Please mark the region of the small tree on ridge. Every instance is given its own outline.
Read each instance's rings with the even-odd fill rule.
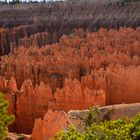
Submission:
[[[8,133],[8,125],[14,121],[14,116],[12,115],[8,115],[7,109],[8,105],[9,104],[5,101],[2,93],[0,93],[0,140],[4,140]]]

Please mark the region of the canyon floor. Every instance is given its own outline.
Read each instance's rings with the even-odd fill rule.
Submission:
[[[16,118],[14,123],[9,126],[9,134],[14,140],[21,138],[35,140],[47,140],[56,134],[57,131],[66,128],[73,120],[69,119],[70,110],[82,110],[87,114],[86,109],[97,105],[103,108],[107,106],[120,104],[114,116],[117,118],[121,117],[121,114],[132,117],[139,111],[140,93],[140,2],[131,2],[126,4],[120,5],[117,0],[79,0],[77,1],[69,0],[65,1],[42,3],[22,3],[13,5],[7,4],[0,4],[0,86],[0,90],[9,104],[8,109],[8,114],[14,114]],[[12,133],[23,134],[27,134],[17,136]],[[73,115],[78,111],[73,111]]]

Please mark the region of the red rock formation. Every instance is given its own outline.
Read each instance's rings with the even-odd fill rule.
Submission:
[[[19,42],[19,46],[30,47],[30,46],[34,46],[38,47],[45,46],[47,43],[48,45],[50,41],[50,37],[48,33],[47,32],[43,32],[41,33],[37,33],[33,35],[32,34],[29,38],[27,37],[21,38]]]
[[[64,129],[68,124],[68,119],[67,114],[63,111],[57,111],[53,112],[50,110],[48,110],[48,111],[45,115],[43,120],[40,118],[35,121],[35,123],[32,134],[32,140],[49,140],[50,138],[55,136],[57,131]]]
[[[44,85],[44,83],[40,83],[40,84],[38,87],[37,85],[33,88],[32,82],[29,80],[25,80],[21,88],[19,95],[17,95],[17,99],[16,106],[17,107],[16,114],[16,131],[18,132],[31,133],[33,127],[34,121],[37,118],[41,117],[45,114],[48,109],[48,102],[53,100],[52,95],[52,94],[51,90],[49,86]]]
[[[114,76],[110,77],[110,78],[108,82],[108,91],[107,98],[106,100],[108,101],[107,104],[113,104],[130,103],[135,103],[140,102],[140,94],[139,96],[140,90],[140,85],[139,87],[140,79],[140,67],[138,67],[130,66],[126,68],[122,67],[114,67],[112,75]]]
[[[82,92],[82,88],[80,82],[77,80],[71,81],[73,80],[66,80],[65,83],[64,87],[61,89],[57,89],[57,90],[54,95],[55,105],[54,109],[57,110],[63,110],[67,111],[71,109],[85,109],[91,107],[89,106],[97,105],[104,106],[105,104],[105,92],[102,90],[95,91],[94,89],[88,89],[88,87],[86,87]],[[51,108],[51,106],[48,107]]]
[[[0,63],[0,75],[5,77],[0,77],[0,90],[4,92],[7,99],[11,105],[10,106],[9,112],[14,112],[16,115],[16,131],[30,133],[32,130],[35,119],[43,116],[48,109],[57,110],[63,110],[67,111],[70,109],[84,109],[96,104],[103,106],[106,104],[111,104],[139,102],[140,101],[139,74],[140,57],[139,55],[140,33],[139,29],[121,28],[120,30],[108,30],[102,29],[94,33],[90,33],[77,30],[76,32],[68,36],[63,36],[59,43],[44,46],[40,48],[32,46],[31,48],[28,44],[37,45],[41,40],[46,41],[46,38],[43,32],[41,37],[39,34],[29,37],[25,43],[21,42],[22,45],[27,47],[14,48],[9,56],[2,56]],[[32,37],[37,39],[38,43],[30,40]],[[26,36],[26,32],[20,35],[22,36]],[[16,79],[11,80],[10,79],[12,76]],[[15,81],[15,80],[17,81],[17,87]],[[14,100],[12,99],[14,94]]]
[[[28,44],[26,41],[23,46],[30,45],[29,42],[30,39],[29,37],[34,34],[38,32],[38,34],[35,36],[39,36],[37,38],[33,37],[30,37],[34,39],[31,40],[35,40],[37,41],[37,45],[44,45],[48,43],[49,42],[45,40],[49,39],[46,37],[47,33],[45,33],[39,34],[39,32],[42,32],[38,26],[32,25],[23,25],[25,26],[20,26],[13,28],[9,29],[7,28],[3,28],[5,29],[0,28],[0,55],[4,55],[9,53],[11,49],[12,52],[12,49],[20,45],[20,42],[22,46],[23,44],[21,43],[23,39],[21,38],[26,38],[28,40]],[[41,43],[43,42],[41,42],[42,38],[45,42]],[[15,46],[12,45],[14,43]],[[39,37],[39,42],[38,40]],[[25,42],[25,39],[24,40]],[[11,47],[10,45],[11,44]]]
[[[33,87],[32,83],[30,80],[26,80],[23,84],[20,91],[17,96],[16,107],[16,131],[19,132],[30,133],[33,127],[34,121],[37,117],[42,117],[48,109],[59,110],[63,110],[67,111],[71,109],[84,109],[96,104],[103,106],[105,103],[105,92],[102,90],[94,91],[96,90],[91,90],[87,88],[82,92],[80,82],[76,80],[72,81],[73,80],[66,80],[65,86],[61,89],[58,89],[55,93],[53,98],[53,96],[50,87],[45,85],[46,84],[42,83],[38,86]]]
[[[16,100],[15,102],[15,95],[17,91],[16,82],[14,78],[13,77],[9,80],[7,80],[3,77],[0,77],[0,91],[4,93],[4,98],[8,101],[9,105],[8,106],[8,110],[9,114],[15,114],[16,110],[15,105]]]
[[[9,80],[7,80],[3,77],[0,76],[0,92],[4,93],[4,97],[6,101],[7,99],[8,103],[8,113],[11,114],[16,114],[16,98],[17,88],[15,79],[13,77]],[[9,128],[10,130],[14,130],[15,124],[14,122],[13,124],[11,124]]]

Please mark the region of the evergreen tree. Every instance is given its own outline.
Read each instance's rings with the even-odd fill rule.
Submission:
[[[8,115],[7,109],[8,105],[9,104],[5,101],[2,93],[0,93],[0,140],[4,140],[7,135],[8,131],[8,125],[12,122],[14,121],[14,116],[12,115]]]

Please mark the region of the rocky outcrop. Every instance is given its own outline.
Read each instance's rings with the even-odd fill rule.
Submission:
[[[139,76],[140,78],[140,68],[139,66],[137,67],[131,66],[126,68],[122,67],[118,68],[114,68],[113,72],[113,76],[109,79],[108,84],[108,93],[106,97],[107,103],[107,104],[111,104],[128,103],[135,103],[140,102],[140,97],[139,95],[140,91],[140,87],[139,85],[140,81]]]
[[[66,114],[65,112],[61,111],[57,111],[53,112],[50,110],[45,114],[44,119],[38,118],[40,119],[36,119],[33,130],[32,135],[32,140],[47,140],[50,138],[55,136],[58,131],[67,129],[69,125],[72,125],[82,132],[85,128],[86,119],[87,119],[89,112],[89,110],[71,110]],[[99,108],[100,110],[99,118],[102,120],[106,113],[109,112],[110,112],[108,117],[109,117],[110,120],[114,120],[119,119],[126,116],[130,118],[134,116],[139,112],[140,112],[140,104],[138,103],[134,104],[124,104],[109,106],[107,106]]]
[[[71,109],[85,109],[89,107],[98,104],[96,105],[104,106],[105,104],[105,94],[104,90],[99,90],[95,91],[94,89],[90,90],[87,86],[82,92],[82,88],[80,82],[77,80],[71,81],[73,80],[66,80],[65,83],[64,87],[62,89],[58,89],[55,93],[54,95],[55,105],[55,110],[63,110],[67,111]]]
[[[38,87],[37,85],[33,88],[32,82],[30,80],[26,80],[23,84],[21,88],[20,94],[17,96],[16,107],[16,131],[18,132],[31,133],[34,124],[34,120],[37,118],[44,116],[48,109],[48,102],[53,100],[52,95],[52,93],[50,87],[45,85],[44,83],[40,83],[40,84]]]
[[[5,98],[9,103],[9,105],[8,112],[11,114],[15,114],[16,116],[16,120],[12,126],[10,128],[11,131],[15,131],[19,133],[23,133],[30,134],[34,125],[34,121],[38,118],[44,116],[48,109],[57,110],[63,110],[67,111],[71,109],[84,109],[89,107],[90,106],[97,104],[102,106],[105,105],[105,94],[104,90],[99,90],[97,91],[88,89],[88,87],[87,87],[82,91],[81,85],[79,81],[77,80],[71,81],[73,80],[66,80],[65,83],[64,87],[61,89],[57,89],[57,90],[53,95],[49,85],[46,85],[42,82],[34,87],[31,81],[32,80],[25,80],[20,90],[17,89],[15,80],[13,77],[9,80],[5,80],[5,78],[1,76],[1,81],[0,83],[4,83],[1,86],[1,90],[3,91]]]
[[[16,105],[16,118],[15,127],[16,132],[32,133],[31,132],[34,124],[34,120],[40,117],[44,116],[45,112],[49,109],[56,110],[63,110],[67,111],[71,109],[84,109],[89,107],[90,106],[97,104],[102,106],[105,105],[105,92],[102,90],[97,91],[93,90],[90,91],[87,87],[84,92],[78,92],[81,90],[77,90],[77,85],[75,85],[75,81],[66,81],[65,85],[62,89],[58,89],[53,95],[50,87],[45,85],[44,83],[40,83],[40,86],[36,85],[34,88],[30,80],[26,80],[23,84],[20,91],[17,96]],[[79,85],[80,88],[80,82],[77,81]],[[73,85],[74,86],[76,87],[74,89]]]
[[[100,111],[99,116],[100,120],[106,120],[104,119],[112,120],[116,120],[121,118],[126,117],[132,118],[133,117],[138,113],[140,112],[140,103],[137,103],[133,104],[123,104],[107,106],[99,108]],[[71,124],[71,125],[75,126],[79,131],[83,132],[85,128],[86,124],[86,120],[88,116],[89,112],[89,110],[71,110],[67,113],[68,115],[69,120]]]
[[[63,129],[67,127],[69,123],[67,114],[63,111],[57,111],[53,112],[50,110],[48,110],[48,111],[45,115],[43,119],[40,118],[35,121],[35,123],[32,134],[32,140],[47,140],[56,135],[56,132]]]
[[[8,106],[8,113],[11,114],[15,114],[16,110],[15,106],[16,100],[16,96],[15,98],[17,90],[16,82],[14,78],[15,77],[11,77],[11,79],[10,80],[6,80],[4,77],[0,76],[0,91],[4,93],[4,97],[8,102],[9,103]]]
[[[8,135],[5,140],[31,140],[31,135],[21,134],[12,133],[8,133]]]

